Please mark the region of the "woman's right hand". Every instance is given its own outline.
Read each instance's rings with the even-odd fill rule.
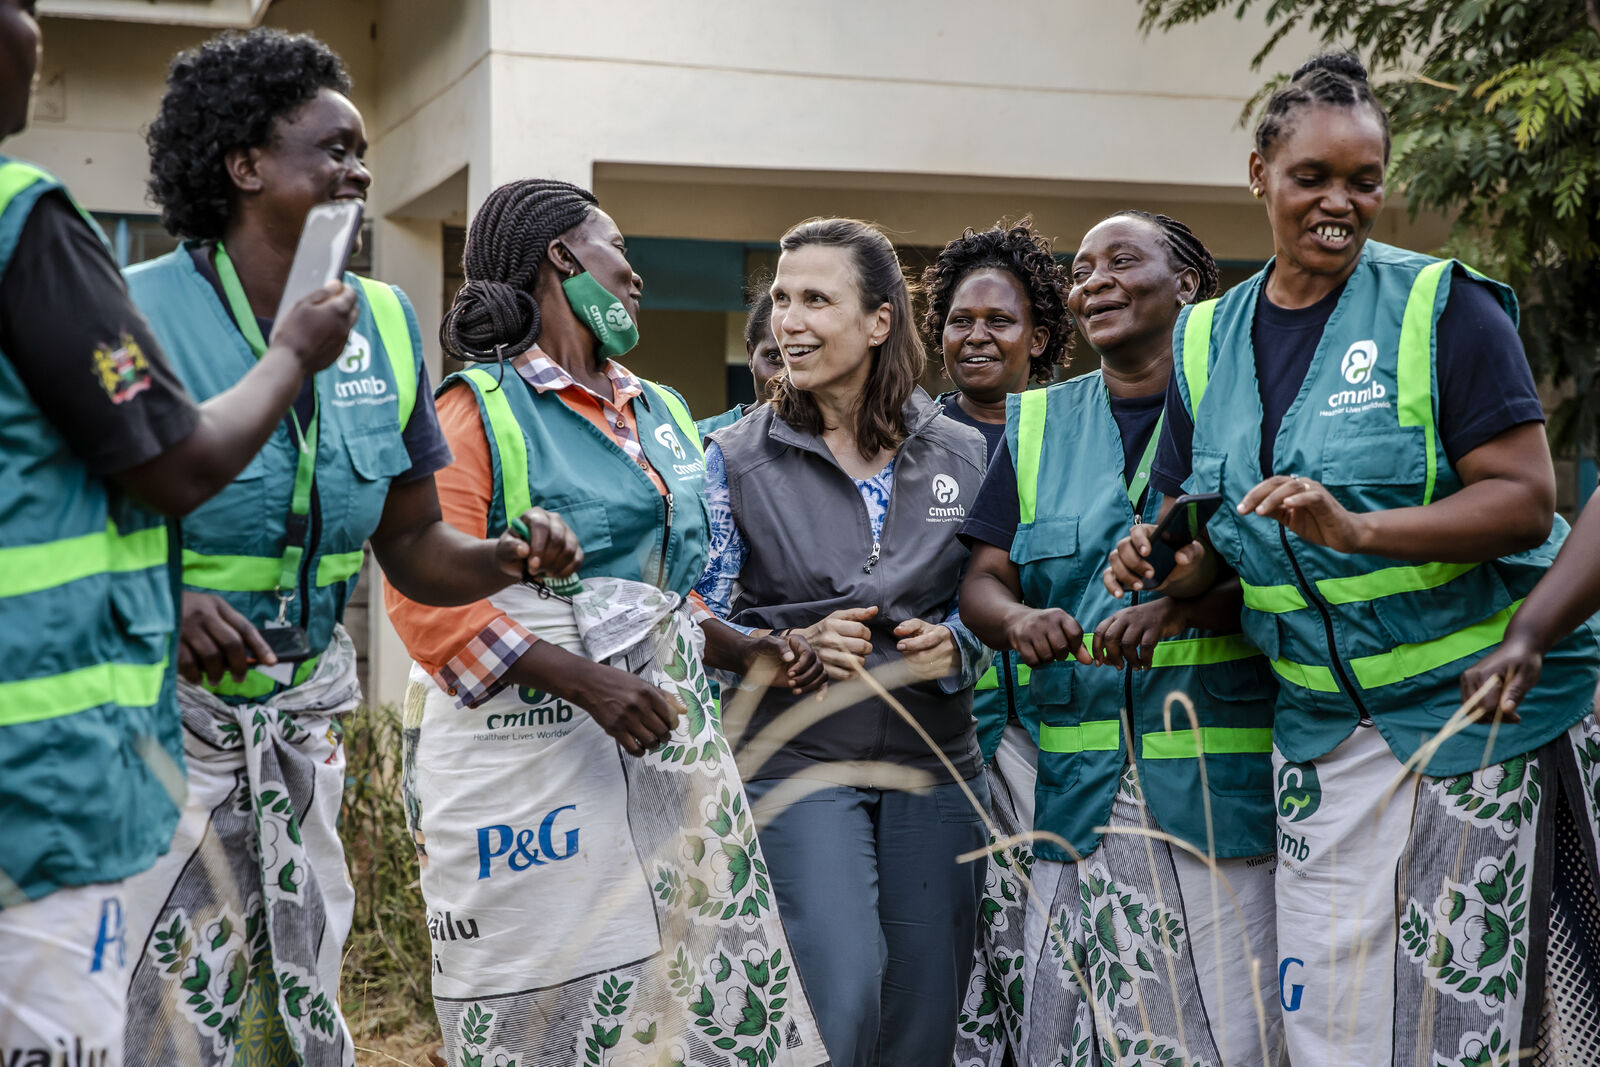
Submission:
[[[1497,721],[1516,724],[1521,720],[1515,709],[1540,678],[1545,651],[1508,628],[1504,641],[1488,655],[1467,669],[1462,676],[1461,689],[1463,702],[1469,700],[1492,678],[1495,682],[1480,700],[1473,714],[1473,721]]]
[[[1151,539],[1156,528],[1154,524],[1135,524],[1129,536],[1122,539],[1109,554],[1107,567],[1102,576],[1104,586],[1113,597],[1121,599],[1127,591],[1144,591],[1155,573],[1147,558],[1151,550]],[[1167,577],[1158,585],[1151,585],[1147,588],[1166,590],[1183,587],[1196,577],[1200,564],[1206,553],[1204,542],[1198,539],[1174,552],[1176,564]]]
[[[297,357],[305,374],[309,376],[331,365],[344,349],[349,334],[358,317],[358,304],[354,290],[342,282],[332,282],[300,299],[274,324],[271,345],[285,347]]]
[[[1036,668],[1055,661],[1071,657],[1086,665],[1093,663],[1093,658],[1083,646],[1083,631],[1080,624],[1067,612],[1059,608],[1036,608],[1022,607],[1007,621],[1006,631],[1010,646],[1029,667]]]
[[[587,665],[573,689],[572,699],[590,715],[630,756],[639,757],[664,743],[678,723],[679,714],[687,712],[677,700],[633,674],[607,665],[584,661]]]
[[[182,614],[179,643],[178,673],[187,681],[198,685],[204,680],[216,684],[226,674],[241,682],[250,667],[258,665],[272,666],[277,663],[276,657],[257,628],[222,598],[212,594],[185,591],[182,595]]]
[[[795,631],[808,642],[826,669],[830,680],[843,681],[855,677],[857,668],[864,665],[865,659],[872,651],[871,632],[864,622],[876,616],[878,612],[876,605],[864,608],[838,609],[811,626]]]

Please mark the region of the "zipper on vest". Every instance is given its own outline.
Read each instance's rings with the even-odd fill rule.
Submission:
[[[675,511],[675,500],[672,492],[669,488],[664,497],[665,520],[660,561],[659,565],[657,587],[666,589],[665,577],[666,563]]]
[[[1125,701],[1129,734],[1127,740],[1128,747],[1124,765],[1132,764],[1135,759],[1135,745],[1134,684],[1134,668],[1125,663],[1122,671],[1124,679]],[[1139,591],[1130,591],[1131,601],[1134,606],[1139,605]]]
[[[870,574],[877,563],[880,560],[881,550],[880,542],[875,539],[869,556],[863,568],[864,573]]]
[[[1369,727],[1373,725],[1371,717],[1361,700],[1356,689],[1344,669],[1341,655],[1338,650],[1331,615],[1326,605],[1306,578],[1289,544],[1286,528],[1279,524],[1279,531],[1281,544],[1290,561],[1298,582],[1307,601],[1316,607],[1322,619],[1332,667],[1359,712],[1359,725]]]

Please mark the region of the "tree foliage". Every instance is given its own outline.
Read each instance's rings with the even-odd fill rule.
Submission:
[[[1373,71],[1375,88],[1390,112],[1396,145],[1389,183],[1404,193],[1411,212],[1438,210],[1455,219],[1447,251],[1514,285],[1523,298],[1523,337],[1536,373],[1575,383],[1575,395],[1557,411],[1550,432],[1558,445],[1600,440],[1600,388],[1593,388],[1600,355],[1600,0],[1140,0],[1146,33],[1232,11],[1236,19],[1265,18],[1270,38],[1251,63],[1256,70],[1292,32],[1308,30],[1330,47],[1353,48]],[[1287,74],[1279,74],[1247,106],[1243,120]],[[1291,70],[1305,57],[1282,59]]]

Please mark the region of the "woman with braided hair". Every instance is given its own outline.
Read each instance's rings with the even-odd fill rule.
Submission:
[[[605,1050],[607,1062],[687,1062],[732,1067],[743,1060],[806,1067],[825,1061],[783,930],[741,782],[715,712],[703,662],[743,675],[758,670],[798,693],[822,684],[823,668],[801,636],[747,636],[712,618],[690,594],[706,563],[709,534],[700,437],[679,394],[638,378],[616,360],[633,347],[642,281],[628,262],[624,238],[590,191],[558,180],[522,180],[493,190],[470,225],[464,253],[465,282],[440,328],[445,351],[476,365],[443,381],[438,399],[441,426],[457,458],[439,477],[445,519],[476,538],[504,532],[531,503],[559,512],[577,536],[584,558],[574,582],[508,589],[468,608],[427,608],[386,586],[389,615],[416,662],[404,707],[404,792],[433,939],[433,989],[450,1065],[512,1059],[523,1067],[564,1067]]]
[[[339,966],[354,900],[336,824],[345,777],[340,718],[360,702],[355,649],[340,620],[363,567],[366,542],[393,583],[427,603],[468,603],[543,569],[560,575],[576,565],[576,545],[558,518],[531,509],[525,519],[533,538],[465,536],[441,520],[433,475],[450,460],[433,411],[415,318],[404,294],[390,285],[347,274],[357,316],[333,365],[300,383],[294,403],[256,459],[182,523],[182,623],[176,653],[189,790],[171,850],[130,886],[125,908],[132,972],[125,1046],[129,1064],[250,1063],[349,1066],[355,1053],[339,1007]],[[365,132],[340,58],[313,37],[263,29],[219,36],[174,58],[161,108],[150,128],[151,190],[169,229],[184,241],[177,251],[128,271],[129,291],[190,391],[202,398],[223,394],[251,377],[292,323],[274,323],[305,218],[323,200],[366,197]]]
[[[1007,1037],[1018,1064],[1067,1063],[1073,1067],[1143,1061],[1276,1065],[1280,1035],[1272,986],[1273,928],[1270,726],[1273,686],[1264,658],[1237,635],[1237,591],[1192,604],[1158,599],[1124,610],[1100,583],[1101,560],[1133,522],[1154,517],[1164,502],[1147,484],[1172,360],[1172,328],[1182,308],[1216,293],[1218,274],[1212,255],[1184,224],[1167,216],[1124,210],[1086,233],[1071,264],[1067,305],[1079,333],[1102,359],[1101,370],[1008,399],[1005,433],[962,534],[974,547],[962,593],[962,618],[981,639],[1033,668],[1023,714],[1029,758],[1003,764],[1026,827],[1056,835],[1004,853],[1002,897],[1025,897],[1024,874],[1037,894],[988,932],[988,975],[968,996],[975,1036],[960,1063],[998,1067]]]
[[[1550,647],[1539,683],[1514,712],[1493,699],[1460,715],[1462,670],[1501,641],[1516,610],[1553,562],[1569,528],[1555,513],[1555,480],[1537,391],[1517,335],[1514,293],[1464,266],[1369,240],[1383,205],[1390,144],[1387,118],[1354,54],[1324,54],[1307,61],[1264,107],[1247,173],[1272,228],[1275,256],[1262,271],[1221,298],[1187,308],[1174,333],[1180,349],[1152,484],[1166,491],[1219,492],[1226,502],[1159,589],[1172,598],[1190,597],[1227,577],[1242,588],[1244,635],[1269,658],[1280,682],[1273,733],[1278,829],[1278,968],[1289,1052],[1296,1064],[1528,1063],[1591,1058],[1541,1033],[1544,1019],[1594,1029],[1567,997],[1588,985],[1578,916],[1591,908],[1600,733],[1590,715],[1600,654],[1593,620]],[[1105,583],[1115,593],[1152,584],[1143,525],[1113,552]]]

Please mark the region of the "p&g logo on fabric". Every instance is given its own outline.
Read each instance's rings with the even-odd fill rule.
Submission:
[[[479,866],[478,880],[490,879],[495,870],[497,860],[503,860],[503,870],[515,873],[524,871],[531,867],[570,859],[578,853],[581,827],[564,830],[563,847],[558,849],[555,839],[557,822],[562,813],[577,810],[576,805],[566,805],[552,810],[543,817],[537,829],[517,829],[507,824],[498,824],[480,828],[476,831]]]
[[[686,453],[677,435],[671,426],[664,424],[657,427],[654,433],[655,440],[662,446],[670,450],[675,458],[681,461],[686,458]]]
[[[631,318],[621,302],[614,302],[605,313],[606,322],[615,330],[622,331],[629,329],[633,324]]]
[[[951,505],[960,496],[960,487],[956,479],[949,475],[941,473],[935,476],[932,483],[932,494],[939,505]],[[965,517],[966,513],[965,508],[958,504],[951,506],[940,506],[930,507],[928,511],[928,521],[948,521]]]

